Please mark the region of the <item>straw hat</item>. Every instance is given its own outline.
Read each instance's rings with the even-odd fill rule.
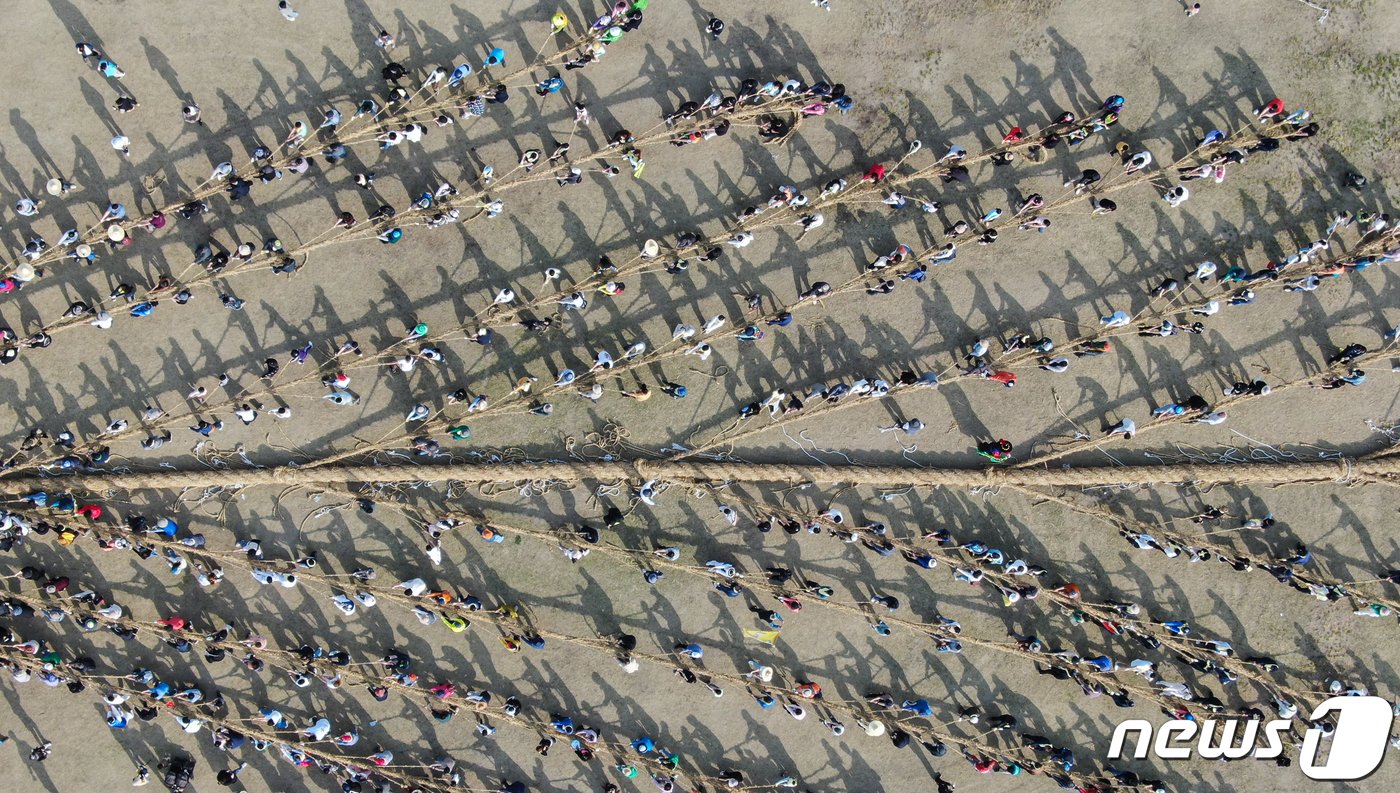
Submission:
[[[647,239],[643,245],[642,254],[644,258],[653,258],[659,253],[659,245],[657,241],[653,239]]]
[[[126,235],[125,229],[119,224],[114,223],[108,226],[107,231],[108,238],[114,242],[119,242],[125,239]]]
[[[92,255],[92,249],[90,245],[86,244],[81,244],[76,247],[75,252],[79,258],[86,258]]]
[[[50,178],[46,184],[46,192],[53,196],[58,196],[62,194],[64,185],[62,180],[58,178]]]
[[[16,279],[23,282],[31,281],[38,276],[33,266],[27,263],[23,263],[17,266],[14,274]]]

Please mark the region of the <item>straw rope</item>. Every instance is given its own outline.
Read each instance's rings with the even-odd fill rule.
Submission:
[[[236,487],[306,485],[347,482],[525,482],[538,480],[579,481],[755,482],[872,485],[898,487],[1078,486],[1129,484],[1285,484],[1382,481],[1400,479],[1400,457],[1222,465],[1191,464],[1069,467],[1037,469],[1013,468],[953,468],[732,462],[720,460],[690,461],[627,460],[520,463],[457,463],[436,465],[343,465],[308,468],[286,465],[255,469],[171,470],[120,473],[94,471],[75,473],[61,478],[34,476],[0,479],[0,492],[13,494],[60,485],[94,490],[175,489],[194,487]]]

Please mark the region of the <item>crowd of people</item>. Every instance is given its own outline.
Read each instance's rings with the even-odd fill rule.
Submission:
[[[217,385],[190,383],[184,411],[163,411],[155,400],[85,438],[66,428],[34,427],[2,466],[8,472],[99,472],[129,445],[157,453],[183,425],[203,443],[243,434],[263,416],[291,420],[290,391],[307,385],[331,407],[358,406],[361,374],[409,378],[420,367],[447,371],[445,345],[462,339],[488,349],[506,327],[537,337],[555,334],[564,316],[637,291],[635,276],[700,268],[751,246],[759,232],[779,229],[800,241],[864,203],[909,218],[940,218],[943,234],[922,250],[900,242],[844,282],[813,281],[786,304],[745,293],[741,317],[702,313],[655,339],[630,332],[620,344],[565,353],[555,369],[513,372],[509,389],[462,378],[433,395],[416,394],[402,432],[306,461],[315,468],[389,449],[433,460],[481,437],[477,423],[489,416],[551,417],[558,400],[684,400],[691,389],[662,372],[664,362],[719,364],[724,345],[756,344],[792,326],[799,315],[932,282],[937,268],[1015,233],[1051,234],[1057,212],[1116,213],[1115,192],[1150,185],[1170,209],[1248,160],[1319,133],[1310,113],[1274,100],[1255,110],[1255,122],[1233,134],[1211,129],[1181,158],[1160,164],[1151,151],[1118,142],[1113,169],[1074,168],[1056,193],[1029,191],[976,217],[948,218],[951,191],[972,180],[971,165],[1037,162],[1116,133],[1125,98],[1113,95],[1089,115],[1059,112],[1037,131],[1012,126],[996,145],[974,155],[955,143],[927,167],[907,164],[923,149],[917,140],[898,161],[873,163],[807,190],[786,183],[707,233],[690,227],[599,257],[586,278],[565,281],[562,263],[549,264],[542,293],[530,298],[524,286],[491,287],[491,303],[447,330],[411,318],[402,337],[375,352],[341,336],[298,341],[288,350],[268,350],[245,389],[221,365]],[[1302,719],[1324,692],[1365,695],[1363,686],[1309,676],[1268,656],[1239,656],[1229,640],[1208,636],[1185,615],[1159,613],[1156,605],[1101,598],[1017,548],[941,529],[902,531],[833,506],[805,511],[715,488],[720,521],[736,530],[838,540],[863,554],[900,559],[921,573],[938,567],[1008,610],[1038,605],[1068,625],[1063,634],[979,636],[948,616],[901,616],[908,594],[862,581],[853,600],[771,554],[689,563],[680,545],[637,548],[609,541],[587,521],[538,531],[452,511],[418,524],[430,565],[442,567],[445,535],[461,527],[489,553],[508,538],[533,539],[574,565],[604,556],[637,567],[645,584],[658,587],[669,573],[699,577],[722,599],[746,606],[744,638],[771,646],[801,613],[862,618],[876,635],[909,634],[933,653],[1027,662],[1038,672],[1125,709],[1149,702],[1170,718],[1274,715],[1331,734],[1334,721]],[[881,687],[829,696],[849,684],[751,657],[732,672],[708,666],[705,644],[688,635],[656,637],[671,652],[645,652],[631,633],[600,637],[543,627],[522,604],[489,604],[395,560],[398,583],[385,587],[373,566],[326,574],[312,552],[270,557],[257,537],[227,538],[223,528],[194,517],[128,509],[74,487],[32,490],[0,513],[0,551],[24,553],[27,542],[92,542],[103,552],[129,552],[155,574],[215,589],[237,570],[265,589],[315,589],[347,619],[384,604],[401,607],[424,627],[458,632],[485,625],[505,653],[563,646],[610,656],[625,675],[652,664],[717,697],[742,689],[741,706],[816,721],[836,739],[854,722],[865,735],[964,759],[976,773],[1045,776],[1069,791],[1165,790],[1165,783],[1079,758],[1070,742],[1037,734],[1022,716]],[[227,279],[246,272],[299,273],[317,246],[359,241],[398,246],[413,227],[438,228],[504,213],[503,190],[553,180],[562,189],[582,183],[586,174],[643,176],[645,146],[686,147],[751,126],[764,143],[787,143],[805,119],[849,110],[854,102],[841,83],[774,78],[680,102],[647,131],[609,130],[594,151],[574,152],[573,134],[595,122],[586,104],[573,103],[571,140],[527,151],[502,175],[483,163],[471,185],[428,184],[404,207],[385,202],[363,219],[342,211],[331,228],[303,243],[208,238],[193,249],[189,273],[160,275],[152,285],[119,284],[104,299],[74,299],[59,319],[24,334],[0,327],[0,365],[52,345],[60,332],[155,316],[162,301],[185,305],[212,286],[228,311],[245,310]],[[258,633],[178,615],[142,623],[92,589],[75,592],[70,577],[31,565],[19,568],[0,606],[11,621],[38,617],[45,632],[106,630],[126,641],[152,639],[171,652],[340,696],[345,688],[383,702],[396,693],[422,703],[440,725],[465,711],[477,736],[490,741],[499,724],[537,731],[540,757],[563,743],[581,763],[607,757],[604,793],[618,793],[621,780],[649,780],[659,791],[800,786],[795,774],[696,770],[672,742],[603,725],[595,716],[552,709],[473,684],[395,646],[364,663],[342,646],[278,648]],[[0,293],[18,292],[67,261],[83,267],[134,245],[138,236],[217,212],[220,200],[251,201],[254,188],[338,166],[354,145],[398,150],[507,102],[517,76],[542,99],[564,92],[566,73],[588,66],[642,22],[647,0],[620,0],[576,37],[505,78],[505,49],[492,47],[484,62],[412,69],[393,59],[394,36],[379,32],[384,90],[349,107],[318,109],[320,121],[295,120],[279,146],[252,144],[249,164],[220,163],[192,194],[149,213],[110,201],[91,230],[63,229],[52,246],[37,232],[0,280]],[[1148,292],[1139,311],[1115,310],[1061,341],[1024,328],[977,340],[952,367],[916,366],[778,387],[739,406],[733,423],[676,455],[697,455],[784,424],[914,391],[983,380],[1013,389],[1020,367],[1058,374],[1118,350],[1114,340],[1199,334],[1273,288],[1295,296],[1314,292],[1338,278],[1400,259],[1400,235],[1383,212],[1339,211],[1324,236],[1256,269],[1185,262]],[[319,769],[347,792],[495,785],[490,773],[445,756],[411,769],[332,711],[297,717],[280,701],[238,710],[225,694],[143,669],[103,676],[95,659],[4,628],[0,642],[12,681],[102,692],[107,724],[115,730],[168,713],[185,733],[206,732],[218,750],[271,750],[292,766]],[[1133,548],[1270,575],[1321,602],[1350,601],[1359,617],[1392,617],[1400,603],[1365,586],[1400,582],[1400,572],[1382,569],[1376,582],[1335,582],[1319,570],[1306,544],[1260,553],[1100,513]],[[1354,342],[1335,351],[1323,372],[1285,383],[1242,378],[1216,400],[1182,391],[1141,422],[1122,415],[1100,434],[1061,445],[1022,464],[1036,465],[1175,423],[1223,424],[1237,405],[1296,386],[1339,391],[1368,382],[1364,365],[1389,356],[1397,338],[1389,330],[1376,350]],[[119,81],[126,74],[92,44],[78,44],[79,55],[119,90],[114,111],[143,112]],[[976,438],[976,451],[995,465],[1012,461],[1011,440]],[[877,429],[902,439],[926,430],[925,420],[903,416]],[[655,504],[666,483],[633,482],[635,503]],[[25,219],[44,216],[45,202],[24,194],[14,208]],[[1210,508],[1192,518],[1201,527],[1226,518],[1225,509]],[[353,493],[350,503],[369,515],[383,501]],[[220,770],[218,782],[233,787],[246,763]],[[181,108],[185,124],[207,124],[198,105]],[[359,189],[374,190],[374,171],[350,175]],[[526,781],[500,780],[500,793],[525,793]],[[626,519],[612,506],[602,521],[612,531]],[[58,178],[47,192],[61,198],[76,187]],[[555,36],[571,27],[562,11],[550,23]],[[131,141],[118,133],[112,149],[130,157]],[[726,25],[712,18],[705,31],[719,41]],[[45,741],[30,756],[41,763],[55,748]],[[1246,520],[1244,528],[1269,528],[1268,518]],[[1344,253],[1337,234],[1358,235]],[[935,772],[938,793],[954,786]],[[151,780],[142,764],[133,785]]]
[[[408,654],[396,649],[384,653],[373,672],[356,673],[346,651],[306,644],[295,651],[279,651],[256,633],[238,639],[229,627],[211,631],[196,628],[183,617],[171,616],[149,625],[136,625],[122,616],[122,608],[86,591],[71,605],[53,606],[17,595],[10,605],[15,616],[46,616],[52,622],[57,611],[72,615],[81,629],[92,630],[103,626],[131,641],[139,631],[155,632],[167,646],[182,654],[202,649],[204,660],[213,664],[231,657],[254,674],[276,666],[300,689],[319,681],[332,691],[353,682],[365,683],[374,699],[387,698],[391,689],[427,697],[433,717],[446,722],[459,707],[471,707],[483,715],[491,700],[491,692],[463,690],[448,682],[420,689]],[[1041,738],[1001,748],[954,736],[938,739],[938,732],[907,723],[908,713],[926,719],[934,715],[928,700],[914,697],[899,706],[881,705],[890,695],[870,694],[870,707],[853,714],[867,736],[887,735],[898,747],[908,744],[913,734],[935,756],[946,754],[950,743],[980,770],[1016,774],[1049,773],[1065,782],[1079,779],[1072,753]],[[761,710],[781,700],[788,715],[800,721],[811,707],[823,710],[823,726],[839,737],[845,730],[838,716],[850,708],[821,700],[821,685],[802,676],[786,684],[773,684],[773,667],[753,661],[747,674],[722,674],[692,666],[705,652],[695,641],[677,644],[675,659],[636,651],[636,638],[625,634],[605,640],[572,639],[574,643],[616,653],[618,667],[633,672],[639,660],[669,665],[684,682],[703,682],[717,697],[723,693],[715,681],[741,682]],[[444,589],[432,590],[422,578],[407,579],[387,588],[373,586],[375,572],[365,567],[352,573],[357,602],[370,608],[379,600],[409,604],[424,626],[442,623],[455,630],[464,629],[467,619],[498,618],[494,624],[520,626],[518,610],[507,605],[487,612],[479,600]],[[160,702],[171,699],[194,706],[207,702],[210,709],[224,707],[222,695],[207,695],[196,686],[171,685],[139,669],[124,677],[147,688],[138,695]],[[598,740],[598,731],[578,726],[576,718],[554,713],[538,751],[545,755],[561,734],[581,760],[590,760]],[[287,761],[344,776],[346,790],[358,790],[357,766],[330,768],[331,761],[302,754],[299,743],[278,746]],[[242,748],[246,735],[209,719],[186,716],[181,726],[192,733],[207,723],[218,748]],[[547,639],[568,639],[546,630],[505,633],[500,642],[511,652],[526,646],[543,648]],[[36,583],[47,594],[63,598],[69,581],[28,567],[19,577]],[[650,774],[660,790],[673,790],[678,755],[665,751],[654,754],[663,769]],[[241,541],[236,549],[247,556],[254,575],[274,567],[256,541]],[[138,529],[145,521],[129,518],[122,533],[133,550],[154,550]],[[188,555],[208,557],[202,536],[162,541]],[[335,732],[329,719],[319,716],[297,734],[318,742]],[[268,728],[286,733],[294,731],[278,706],[259,709]],[[361,762],[361,770],[389,764],[393,754],[382,748]],[[657,744],[644,735],[628,744],[637,755],[651,755]],[[736,576],[732,566],[711,561],[700,575]],[[125,699],[109,710],[111,727],[126,726]],[[184,534],[167,519],[161,520],[151,539]],[[333,742],[345,748],[360,742],[356,730],[338,732]],[[511,719],[519,715],[520,701],[506,697],[502,712]],[[716,779],[743,781],[744,773],[731,769],[720,772]],[[1014,717],[991,715],[1003,731],[1015,726]],[[964,708],[962,719],[977,725],[981,711]],[[618,763],[614,769],[628,778],[637,775],[636,767]],[[486,718],[478,720],[477,732],[488,736],[494,729]],[[774,784],[793,787],[798,783],[785,773]],[[958,632],[957,623],[943,619],[940,630]],[[898,608],[898,600],[886,595],[880,602],[887,608]],[[816,604],[831,597],[794,593]],[[1041,754],[1054,756],[1048,765],[1029,759]],[[442,518],[433,525],[440,532],[452,523]],[[294,587],[284,574],[271,583]],[[291,560],[306,571],[305,560]],[[355,609],[336,604],[348,615]],[[769,578],[783,578],[780,569]],[[109,527],[95,533],[111,535]]]
[[[1186,620],[1149,618],[1141,604],[1090,600],[1076,583],[1045,583],[1054,571],[1020,560],[1014,548],[995,548],[980,540],[958,542],[944,529],[920,538],[903,536],[875,520],[855,525],[838,506],[807,514],[725,494],[717,510],[727,525],[738,526],[741,509],[751,513],[752,526],[761,534],[777,528],[792,535],[824,534],[879,556],[897,556],[925,570],[945,563],[955,580],[992,590],[1005,607],[1038,601],[1055,605],[1071,624],[1099,624],[1108,636],[1127,636],[1181,666],[1216,677],[1227,689],[1241,678],[1252,682],[1283,719],[1310,707],[1305,695],[1266,676],[1282,667],[1268,657],[1237,658],[1229,642],[1201,637]],[[767,593],[790,614],[821,606],[864,615],[879,635],[901,628],[932,640],[937,653],[989,648],[1031,659],[1043,674],[1076,682],[1088,696],[1107,696],[1121,707],[1132,707],[1140,697],[1160,703],[1165,714],[1180,718],[1194,712],[1259,714],[1253,703],[1234,711],[1203,686],[1167,679],[1160,661],[1130,660],[1060,648],[1034,636],[1013,636],[1010,644],[965,634],[959,621],[939,615],[927,622],[899,618],[900,597],[876,591],[868,602],[886,613],[876,617],[864,606],[840,602],[833,587],[807,578],[780,563],[768,564],[757,581],[734,562],[713,559],[693,566],[680,562],[679,547],[630,550],[601,541],[600,531],[585,524],[554,532],[477,522],[474,530],[488,546],[513,535],[556,544],[570,561],[579,562],[592,549],[640,563],[647,582],[654,585],[671,569],[707,578],[726,599]],[[487,609],[479,599],[446,589],[434,589],[422,578],[408,578],[388,588],[374,586],[375,569],[356,568],[333,602],[347,616],[385,600],[403,603],[425,625],[443,624],[456,632],[482,616],[502,630],[501,643],[508,651],[544,647],[549,639],[570,638],[531,626],[514,605]],[[118,527],[67,528],[39,521],[62,542],[92,532],[103,549],[129,549],[180,574],[192,569],[202,586],[216,585],[223,572],[202,535],[182,528],[169,518],[149,519],[134,514]],[[962,754],[979,772],[1046,773],[1066,784],[1076,763],[1071,749],[1020,733],[1021,745],[1048,761],[1030,762],[1009,751],[963,748]],[[763,711],[779,705],[796,720],[817,706],[825,726],[838,736],[846,729],[836,714],[823,709],[819,683],[790,672],[791,685],[750,690],[753,701]],[[258,540],[243,539],[233,549],[259,582],[286,587],[305,585],[315,573],[314,556],[268,561]],[[332,690],[346,683],[343,651],[306,646],[294,653],[306,667],[289,671],[298,687],[320,680]],[[895,705],[891,695],[875,691],[857,720],[868,735],[885,735],[881,712],[934,717],[929,701],[912,696]],[[366,684],[376,699],[388,696],[389,687],[413,690],[418,682],[406,654],[393,649],[381,659],[384,669]],[[86,524],[105,515],[103,508],[66,494],[32,493],[26,503]],[[674,649],[676,676],[723,694],[715,675],[693,663],[704,659],[704,648],[695,641],[680,641]],[[636,637],[572,641],[614,652],[623,671],[636,671],[638,659],[658,660],[636,651]],[[1141,532],[1122,532],[1136,547],[1171,548],[1200,560],[1209,559],[1209,543],[1182,544]],[[450,683],[427,689],[438,700],[433,715],[446,721],[458,707],[448,702],[460,694],[478,710],[490,692],[462,693]],[[440,554],[442,536],[468,523],[464,516],[447,512],[419,527]],[[783,615],[762,605],[749,608],[763,626],[746,634],[770,643],[783,628]],[[69,579],[28,567],[19,574],[52,596],[68,590]],[[121,608],[89,593],[80,594],[95,618],[121,619]],[[747,687],[772,681],[772,666],[754,661],[748,673],[739,675]],[[19,538],[38,528],[17,509],[4,522]],[[1311,561],[1306,549],[1296,549],[1278,564],[1299,568]],[[190,636],[204,642],[238,642],[226,630]],[[551,713],[551,725],[562,734],[575,727],[574,718]],[[899,747],[910,741],[909,726],[897,720],[891,739]],[[1224,510],[1211,508],[1191,518],[1205,524],[1224,517]],[[919,741],[936,756],[947,752],[947,741]],[[1135,687],[1114,673],[1136,671],[1147,683]],[[263,668],[256,652],[248,653],[242,664],[254,672]],[[171,616],[160,627],[184,632],[186,620]],[[603,522],[615,529],[625,517],[612,507]],[[571,747],[585,761],[593,750],[571,737]],[[1234,566],[1248,557],[1215,551]],[[185,653],[192,648],[175,639],[166,643]],[[742,773],[729,769],[718,777],[743,779]],[[360,509],[372,509],[373,499],[359,498]],[[980,711],[973,707],[959,717],[976,719]],[[635,750],[652,740],[645,736],[632,742]],[[659,787],[671,777],[655,774]]]

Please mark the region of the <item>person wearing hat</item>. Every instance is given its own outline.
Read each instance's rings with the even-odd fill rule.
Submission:
[[[64,195],[77,187],[77,185],[55,177],[48,180],[46,184],[46,192],[53,196],[59,196]]]

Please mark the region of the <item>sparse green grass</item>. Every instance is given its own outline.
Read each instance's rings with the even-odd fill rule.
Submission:
[[[1400,136],[1400,114],[1392,109],[1394,101],[1400,97],[1400,53],[1366,51],[1353,34],[1357,24],[1330,29],[1318,37],[1295,36],[1289,40],[1289,47],[1300,54],[1295,63],[1299,75],[1325,72],[1347,85],[1347,91],[1307,95],[1302,98],[1318,117],[1327,120],[1332,129],[1329,140],[1336,149],[1349,158],[1368,161],[1382,176],[1400,176],[1400,152],[1396,151],[1395,142]],[[1361,29],[1371,0],[1335,3],[1334,8],[1356,10]],[[1367,113],[1368,105],[1377,107],[1376,111]],[[1341,99],[1348,96],[1358,98],[1351,101]]]

